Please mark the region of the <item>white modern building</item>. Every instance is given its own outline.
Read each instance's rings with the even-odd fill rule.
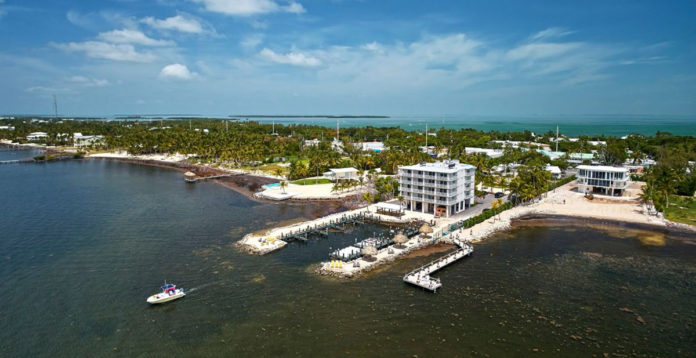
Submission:
[[[578,165],[577,179],[578,191],[581,193],[589,193],[602,194],[614,196],[616,195],[621,196],[630,184],[630,180],[629,169],[624,167],[601,166],[583,165]]]
[[[503,150],[499,149],[480,148],[474,147],[465,147],[465,151],[467,155],[482,153],[491,158],[498,158],[504,155]]]
[[[77,133],[73,133],[73,142],[75,147],[81,147],[88,146],[99,143],[103,141],[104,137],[100,135],[83,135],[79,132],[75,132]]]
[[[463,211],[474,203],[475,167],[468,164],[463,164],[455,160],[442,162],[426,163],[399,167],[399,184],[400,194],[405,200],[407,210],[431,213],[442,216],[449,216]]]
[[[48,134],[44,132],[33,132],[26,136],[28,141],[35,141],[43,139],[48,137]]]
[[[378,153],[386,149],[383,142],[379,141],[373,141],[371,142],[358,142],[354,144],[356,148],[360,148],[363,151],[373,151]]]
[[[554,166],[547,164],[545,168],[545,170],[551,173],[552,178],[556,179],[560,179],[562,177],[562,173],[561,169],[557,166]]]
[[[340,180],[358,180],[358,169],[354,168],[332,168],[327,172],[323,173],[324,177],[333,181]]]
[[[304,146],[307,147],[315,147],[319,145],[320,141],[319,139],[312,139],[308,140],[304,140]]]

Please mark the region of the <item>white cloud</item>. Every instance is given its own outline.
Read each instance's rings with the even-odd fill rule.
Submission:
[[[240,43],[241,46],[246,49],[252,50],[256,48],[260,45],[263,41],[264,36],[261,34],[252,34],[243,38]]]
[[[295,66],[312,67],[320,66],[322,63],[320,59],[311,55],[306,54],[301,52],[294,51],[284,54],[279,54],[267,48],[265,48],[258,54],[262,57],[270,61],[281,64],[287,64]]]
[[[190,80],[198,77],[198,73],[192,72],[184,65],[176,63],[177,64],[171,64],[163,67],[159,74],[160,78],[164,79],[185,80]]]
[[[44,86],[35,86],[24,89],[26,92],[35,93],[49,94],[62,93],[71,92],[71,90],[67,88],[54,87]]]
[[[281,5],[272,0],[191,0],[197,3],[202,3],[206,10],[233,16],[251,16],[277,12],[285,12],[297,14],[304,13],[305,9],[301,4],[293,1],[288,2],[287,5]]]
[[[103,41],[120,44],[135,44],[147,46],[169,46],[173,45],[173,42],[164,40],[157,40],[149,37],[143,33],[137,30],[127,29],[122,29],[120,30],[116,30],[100,33],[97,37]]]
[[[373,42],[362,45],[361,48],[369,51],[373,51],[375,52],[382,51],[382,46],[378,43],[373,41]]]
[[[298,14],[305,13],[306,11],[303,6],[299,3],[295,2],[291,2],[286,6],[282,7],[283,11],[285,11],[291,13]]]
[[[108,80],[104,79],[91,78],[83,76],[73,76],[67,79],[71,82],[82,85],[86,87],[102,87],[107,86],[111,83]]]
[[[146,24],[153,28],[161,30],[172,30],[187,33],[200,34],[206,31],[204,29],[199,21],[187,16],[178,15],[161,20],[151,17],[142,18],[141,22]]]
[[[115,44],[97,41],[86,41],[84,42],[72,42],[64,44],[54,44],[52,45],[58,48],[70,52],[84,52],[88,57],[112,60],[114,61],[137,62],[151,62],[155,60],[156,56],[150,53],[144,53],[138,52],[131,44]]]
[[[543,59],[560,56],[568,53],[581,47],[582,43],[528,43],[530,44],[525,44],[512,49],[507,52],[508,57],[513,60],[534,60]]]
[[[566,36],[575,33],[575,31],[570,31],[563,28],[557,27],[551,27],[530,36],[530,41],[544,40],[554,38],[558,38]]]
[[[93,22],[90,16],[83,15],[76,11],[71,10],[66,13],[66,17],[69,22],[79,27],[88,28],[93,26]]]

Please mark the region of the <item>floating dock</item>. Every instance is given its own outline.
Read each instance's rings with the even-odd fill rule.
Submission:
[[[435,260],[408,273],[403,278],[404,282],[417,286],[432,292],[436,292],[442,285],[440,279],[431,277],[430,275],[435,272],[457,261],[462,258],[470,255],[473,251],[473,246],[462,242],[459,240],[454,240],[459,247],[457,250]]]

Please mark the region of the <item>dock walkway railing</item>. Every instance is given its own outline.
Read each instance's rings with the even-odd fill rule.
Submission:
[[[462,242],[459,240],[454,240],[459,247],[458,249],[450,253],[413,270],[405,275],[402,279],[406,282],[434,292],[443,285],[438,278],[434,278],[430,276],[433,273],[466,256],[470,255],[473,251],[473,246]]]

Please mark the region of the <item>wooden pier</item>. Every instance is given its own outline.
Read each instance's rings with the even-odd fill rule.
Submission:
[[[355,225],[362,224],[365,220],[370,218],[369,215],[363,212],[359,212],[351,215],[344,215],[340,217],[323,221],[313,224],[305,225],[300,227],[296,230],[281,234],[278,238],[281,240],[288,242],[294,240],[306,241],[310,235],[317,235],[328,236],[329,230],[331,229],[339,231],[344,231],[347,224],[353,224]]]
[[[454,240],[459,247],[458,249],[425,265],[422,266],[406,274],[403,278],[404,282],[420,287],[432,292],[436,292],[442,285],[439,278],[434,278],[429,275],[457,261],[462,258],[470,255],[473,251],[473,246],[462,242],[458,240]]]

